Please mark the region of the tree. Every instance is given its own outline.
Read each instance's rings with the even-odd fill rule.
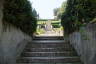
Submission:
[[[62,15],[65,11],[67,5],[67,1],[64,1],[61,6],[60,11]]]
[[[32,35],[32,34],[36,29],[36,23],[37,21],[34,14],[36,13],[31,11],[34,9],[32,8],[30,2],[27,0],[5,0],[4,5],[4,17],[3,18],[4,22],[6,22],[10,23],[19,28],[24,32],[28,34]]]
[[[65,30],[67,33],[71,33],[75,31],[75,30],[79,30],[80,27],[85,24],[90,23],[90,21],[92,21],[95,17],[96,19],[96,1],[94,0],[68,0],[67,2],[67,6],[65,11],[62,15],[62,20],[61,18],[62,22],[62,26],[63,25]]]
[[[53,12],[54,12],[54,15],[55,19],[61,19],[62,14],[65,12],[66,4],[66,2],[64,1],[61,6],[60,8],[55,8]]]
[[[56,8],[53,10],[54,14],[54,19],[57,19],[58,14],[59,10],[59,8]]]
[[[36,10],[34,8],[32,11],[34,17],[37,18],[38,15]]]

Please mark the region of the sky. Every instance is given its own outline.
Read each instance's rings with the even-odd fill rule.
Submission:
[[[31,3],[33,8],[37,9],[36,10],[39,14],[40,18],[45,19],[53,19],[54,17],[53,13],[53,9],[56,8],[60,7],[63,2],[67,0],[30,0]]]

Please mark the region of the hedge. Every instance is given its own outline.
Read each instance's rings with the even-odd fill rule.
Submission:
[[[30,35],[34,34],[32,33],[36,31],[37,21],[38,20],[34,17],[33,12],[33,10],[29,1],[27,0],[5,0],[4,5],[4,11],[3,9],[4,13],[3,21],[6,22],[11,23],[12,24],[18,28],[19,28],[24,32]]]
[[[66,10],[62,15],[61,22],[65,30],[65,32],[69,34],[75,31],[78,31],[80,28],[82,26],[89,23],[95,18],[96,18],[96,0],[67,0],[67,5]]]

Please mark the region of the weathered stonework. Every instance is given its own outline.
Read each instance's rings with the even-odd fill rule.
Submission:
[[[27,43],[31,41],[31,37],[27,35],[20,30],[13,26],[7,23],[3,24],[5,23],[1,23],[3,22],[2,17],[3,19],[3,10],[2,12],[3,8],[3,1],[5,0],[0,0],[0,64],[15,64],[16,60],[16,57],[18,57],[24,48]]]
[[[4,58],[2,46],[1,40],[2,30],[2,23],[3,11],[2,13],[3,7],[3,0],[0,0],[0,64],[3,64],[3,60]]]
[[[0,38],[0,44],[2,44],[0,47],[0,55],[1,57],[2,55],[3,59],[0,57],[1,59],[1,61],[3,61],[3,64],[15,64],[16,60],[16,56],[17,58],[23,50],[26,44],[32,40],[31,37],[25,34],[20,30],[11,25],[7,23],[6,24],[5,26],[3,23],[2,27],[3,26],[2,32],[1,31],[0,33],[2,33],[1,37]]]
[[[69,38],[70,42],[73,46],[74,48],[75,46],[75,48],[80,56],[81,56],[81,60],[84,61],[84,64],[95,64],[96,62],[96,24],[91,24],[87,25],[87,26],[82,28],[80,31],[81,32],[75,32],[71,34]]]

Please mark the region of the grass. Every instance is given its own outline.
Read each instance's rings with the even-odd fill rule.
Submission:
[[[46,30],[37,28],[36,34],[40,35],[41,34],[45,33],[45,31]]]

